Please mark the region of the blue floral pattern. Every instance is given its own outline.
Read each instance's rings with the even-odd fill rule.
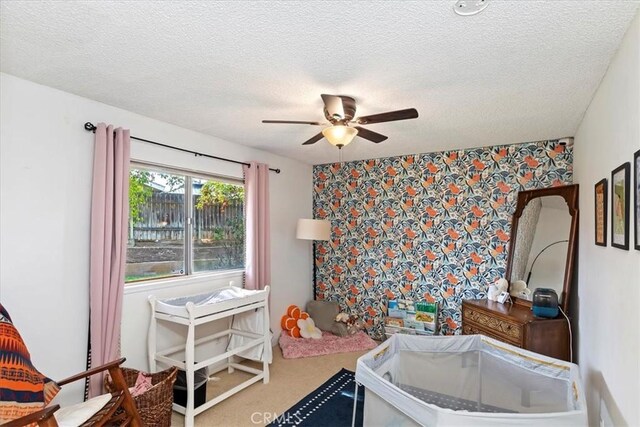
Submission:
[[[382,337],[382,319],[387,299],[398,298],[439,302],[441,333],[446,334],[458,333],[461,327],[461,303],[463,299],[485,298],[488,286],[505,274],[511,219],[519,191],[568,184],[572,182],[572,147],[560,144],[558,140],[536,142],[320,165],[314,166],[314,217],[331,221],[332,228],[331,239],[316,246],[315,261],[317,268],[317,298],[337,301],[344,311],[362,317],[371,336]]]

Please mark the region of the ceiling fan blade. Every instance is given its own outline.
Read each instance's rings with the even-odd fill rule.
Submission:
[[[262,123],[279,124],[298,124],[317,125],[321,125],[323,124],[319,122],[307,121],[297,121],[277,120],[262,120]]]
[[[315,143],[320,140],[324,137],[321,131],[320,133],[319,133],[303,143],[302,145],[310,145]]]
[[[369,124],[401,120],[412,119],[419,117],[417,110],[415,108],[411,108],[407,109],[383,113],[360,117],[355,120],[356,123],[361,124]]]
[[[388,139],[388,137],[384,135],[372,131],[359,126],[354,126],[354,128],[358,130],[358,132],[357,136],[364,138],[375,143],[379,143],[387,139]]]
[[[347,96],[321,94],[325,106],[324,109],[325,117],[333,123],[344,120],[349,121],[353,119],[356,109],[355,99]]]

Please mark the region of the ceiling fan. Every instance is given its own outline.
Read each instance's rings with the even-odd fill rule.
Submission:
[[[364,128],[358,125],[364,125],[418,118],[418,111],[414,108],[400,110],[354,118],[356,110],[356,102],[354,98],[347,96],[321,94],[324,105],[324,114],[329,123],[310,121],[265,120],[261,123],[290,124],[302,124],[318,126],[330,125],[301,145],[312,145],[324,137],[332,144],[340,149],[352,141],[356,135],[378,144],[389,137]]]

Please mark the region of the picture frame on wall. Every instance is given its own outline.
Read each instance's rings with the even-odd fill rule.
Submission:
[[[629,250],[629,212],[630,182],[630,163],[626,162],[612,171],[611,176],[611,246],[625,250]]]
[[[640,250],[640,149],[634,153],[634,220],[635,250]]]
[[[607,195],[607,179],[605,178],[595,184],[594,191],[595,217],[595,244],[601,246],[607,246],[607,204],[608,200]]]

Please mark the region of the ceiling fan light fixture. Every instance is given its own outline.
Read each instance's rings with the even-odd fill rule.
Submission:
[[[418,118],[419,114],[415,108],[392,111],[354,118],[356,110],[356,102],[354,98],[342,95],[333,95],[321,94],[324,105],[323,111],[325,116],[331,125],[302,143],[303,146],[312,145],[325,138],[333,145],[341,148],[349,144],[357,136],[377,144],[385,141],[389,137],[360,126],[378,123],[389,122]],[[263,120],[262,123],[293,124],[302,124],[320,126],[325,124],[313,121],[275,120]],[[353,123],[353,127],[348,126]]]
[[[358,133],[357,129],[342,125],[335,125],[326,128],[322,130],[323,136],[333,145],[341,148],[347,145],[352,142],[355,137]]]

